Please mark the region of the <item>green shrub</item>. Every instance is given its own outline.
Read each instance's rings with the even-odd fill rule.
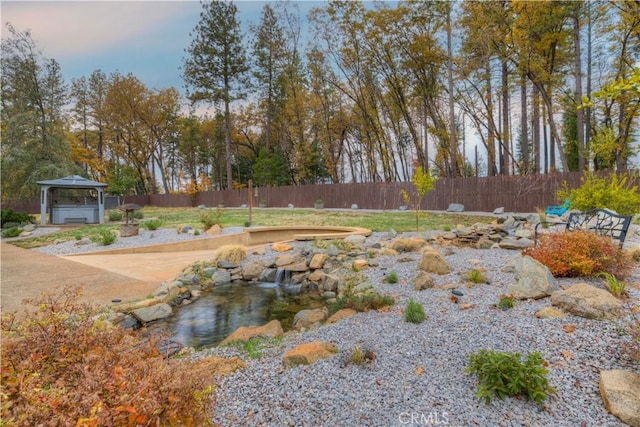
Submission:
[[[390,272],[390,273],[385,276],[384,281],[385,283],[394,284],[398,283],[399,280],[397,272],[393,271]]]
[[[565,182],[564,187],[558,191],[556,195],[559,200],[569,199],[570,208],[584,211],[595,208],[605,208],[613,210],[622,215],[633,215],[640,212],[640,193],[637,186],[632,185],[627,176],[620,176],[614,173],[610,174],[608,177],[600,178],[595,173],[585,173],[581,179],[581,186],[577,189],[568,189]]]
[[[35,218],[27,213],[19,213],[15,212],[11,209],[4,209],[0,211],[0,228],[5,228],[7,223],[13,223],[19,225],[31,223],[35,223]]]
[[[155,218],[154,219],[150,219],[141,223],[141,226],[146,229],[151,230],[156,230],[162,226],[163,225],[163,221],[159,219]]]
[[[203,224],[205,230],[207,230],[214,225],[221,223],[221,218],[223,214],[223,209],[217,208],[216,209],[212,209],[201,211],[199,217],[200,222]]]
[[[488,280],[484,274],[480,269],[474,268],[474,269],[467,271],[464,275],[465,279],[469,281],[470,282],[477,284],[482,283],[489,283],[489,281]]]
[[[24,230],[18,227],[12,227],[8,229],[3,231],[2,232],[2,237],[7,238],[18,237],[22,232]]]
[[[109,221],[116,222],[122,220],[122,216],[123,216],[121,212],[117,210],[110,210],[109,213],[108,217]]]
[[[102,229],[104,230],[100,230],[98,234],[92,237],[93,242],[103,246],[107,246],[113,243],[117,240],[117,236],[112,230],[106,229]]]
[[[364,364],[365,360],[366,360],[365,353],[359,346],[355,346],[351,352],[348,359],[348,362],[356,365],[360,365]]]
[[[489,404],[493,395],[501,399],[505,396],[515,396],[522,395],[541,404],[549,393],[556,392],[548,383],[546,376],[548,372],[539,353],[535,352],[528,354],[526,360],[522,363],[520,353],[514,353],[498,352],[481,349],[476,353],[469,356],[469,364],[465,372],[472,374],[477,374],[479,379],[477,397]]]
[[[414,300],[409,300],[406,305],[404,313],[405,321],[408,322],[417,324],[422,323],[425,319],[425,314],[423,306],[418,302]]]
[[[510,309],[514,307],[514,301],[512,297],[507,296],[504,296],[500,297],[499,301],[496,305],[496,307],[502,310],[506,310]]]
[[[144,218],[144,214],[143,211],[139,210],[136,210],[133,215],[134,219],[138,219],[139,220]]]
[[[21,322],[11,316],[3,316],[0,377],[1,415],[3,425],[117,426],[134,425],[210,425],[214,402],[210,397],[213,391],[213,376],[243,367],[242,360],[207,357],[199,360],[166,358],[160,351],[157,339],[144,340],[141,334],[112,326],[96,317],[97,313],[88,306],[76,303],[79,291],[67,288],[59,295],[45,295],[27,303],[35,308]]]
[[[247,220],[244,223],[244,227],[247,228],[249,228],[251,226],[251,222]]]
[[[354,309],[355,311],[362,312],[379,309],[383,307],[393,305],[396,301],[391,297],[374,292],[371,293],[351,295],[338,298],[335,302],[331,304],[329,308],[330,314],[333,314],[341,309],[348,308]]]
[[[607,272],[623,279],[629,272],[632,265],[630,258],[611,238],[584,230],[577,230],[571,232],[549,233],[540,237],[536,246],[525,249],[522,253],[531,257],[548,267],[555,277],[585,277],[592,276],[600,272]]]
[[[605,287],[608,289],[611,294],[618,298],[624,294],[626,285],[621,281],[613,274],[605,272],[601,272],[596,275],[604,279],[605,283]]]

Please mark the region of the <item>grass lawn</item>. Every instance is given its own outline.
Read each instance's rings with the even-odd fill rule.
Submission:
[[[414,212],[386,211],[382,212],[352,211],[340,211],[309,209],[258,209],[253,209],[251,224],[257,226],[316,225],[354,226],[367,228],[379,232],[387,231],[392,228],[398,232],[416,231],[416,217]],[[52,244],[57,240],[66,240],[85,237],[92,238],[105,229],[118,229],[122,221],[96,225],[87,225],[73,228],[65,227],[60,231],[43,236],[18,240],[10,243],[28,249]],[[146,207],[142,210],[145,219],[157,218],[161,220],[163,228],[176,228],[180,226],[190,225],[195,228],[202,229],[201,214],[209,212],[196,208],[168,208]],[[420,230],[451,230],[459,224],[468,225],[478,222],[490,222],[494,219],[489,216],[474,216],[459,214],[427,214],[419,220]],[[248,209],[221,209],[220,223],[224,227],[243,227],[248,220]]]

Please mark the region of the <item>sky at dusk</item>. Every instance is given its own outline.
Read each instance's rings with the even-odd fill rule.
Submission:
[[[100,69],[108,75],[116,71],[124,75],[131,73],[150,88],[163,89],[173,86],[183,92],[183,83],[180,70],[186,49],[191,43],[190,33],[197,25],[202,7],[199,1],[9,1],[1,0],[0,7],[3,39],[9,35],[5,24],[9,22],[19,31],[30,30],[32,39],[46,58],[56,60],[60,65],[66,82],[70,83],[72,78],[87,77],[95,70]],[[243,30],[248,33],[249,24],[259,23],[261,9],[267,1],[235,1]],[[297,4],[304,24],[308,12],[315,6],[321,6],[324,2],[299,0],[291,3]]]

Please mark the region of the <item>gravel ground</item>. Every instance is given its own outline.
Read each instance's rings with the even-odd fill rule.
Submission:
[[[35,251],[51,255],[62,255],[81,254],[109,250],[160,244],[199,239],[203,239],[215,237],[204,233],[200,229],[200,234],[196,235],[188,233],[178,233],[176,229],[170,228],[161,228],[153,231],[140,228],[139,235],[123,238],[119,238],[113,243],[107,246],[99,245],[88,240],[78,241],[74,239],[58,242],[57,244],[45,246],[33,249]],[[31,237],[54,232],[60,230],[57,228],[45,227],[43,228],[38,228],[32,232]],[[242,227],[228,227],[223,229],[222,234],[238,233],[242,231]]]
[[[305,332],[290,332],[282,342],[267,349],[261,358],[253,361],[234,348],[216,348],[203,351],[201,355],[238,355],[246,360],[248,367],[222,379],[217,389],[217,404],[213,421],[224,426],[387,426],[422,425],[483,426],[620,426],[624,424],[605,410],[598,390],[599,370],[624,369],[638,372],[638,367],[620,349],[630,338],[622,333],[625,322],[593,321],[570,315],[562,319],[537,319],[533,313],[550,303],[549,299],[519,302],[512,310],[501,311],[492,306],[514,281],[513,274],[501,272],[501,268],[517,255],[517,251],[456,249],[445,257],[453,270],[452,274],[435,277],[437,285],[455,283],[464,294],[458,302],[474,304],[472,309],[462,310],[450,300],[451,291],[437,290],[414,291],[412,283],[419,258],[417,254],[410,255],[413,261],[398,263],[396,257],[376,257],[379,267],[363,271],[369,282],[378,292],[394,295],[398,303],[388,312],[360,313],[336,323]],[[488,405],[476,398],[477,378],[464,372],[470,355],[481,349],[526,353],[538,351],[548,363],[548,379],[557,392],[548,397],[543,405],[517,398],[495,399]],[[318,340],[335,342],[339,350],[337,355],[311,365],[284,369],[281,362],[284,352],[300,344]],[[410,298],[422,303],[429,319],[418,325],[403,322],[402,309]],[[466,287],[459,275],[477,264],[486,269],[491,283]],[[345,363],[355,346],[372,351],[376,357],[372,363],[360,366]],[[640,267],[626,282],[637,284],[629,289],[631,301],[639,301]],[[384,284],[381,279],[392,269],[400,276],[400,284]],[[626,246],[640,244],[640,235],[632,234]],[[585,279],[562,279],[559,285],[566,286]],[[374,233],[367,243],[384,238],[383,233]],[[562,326],[575,325],[575,333],[565,333]]]
[[[537,319],[533,313],[550,303],[549,299],[518,302],[512,310],[502,311],[492,307],[515,280],[513,274],[500,271],[519,252],[506,250],[455,249],[446,256],[453,273],[435,277],[437,285],[456,283],[464,294],[458,302],[474,304],[471,309],[462,310],[450,300],[451,291],[436,289],[414,292],[412,284],[419,258],[418,254],[402,255],[413,260],[398,263],[398,257],[379,257],[374,260],[380,265],[362,272],[378,292],[394,295],[398,303],[389,311],[360,313],[339,322],[309,331],[287,333],[284,340],[267,348],[261,358],[252,360],[233,347],[216,348],[200,351],[198,355],[242,356],[248,367],[219,381],[213,422],[225,426],[394,426],[419,425],[486,426],[618,426],[625,425],[605,410],[598,389],[599,370],[622,369],[639,372],[639,366],[629,360],[620,347],[630,339],[623,333],[625,321],[593,321],[570,315],[562,319]],[[464,372],[470,355],[481,349],[526,353],[539,351],[548,364],[548,379],[557,392],[548,397],[543,405],[517,398],[494,399],[488,405],[476,398],[477,378]],[[283,369],[282,354],[297,345],[316,340],[335,342],[339,350],[336,355],[312,365]],[[111,248],[207,237],[177,234],[174,230],[140,231],[140,237],[119,239]],[[403,322],[402,309],[410,298],[422,303],[428,318],[418,325]],[[96,245],[77,246],[73,241],[35,250],[56,255],[105,249]],[[459,276],[476,265],[486,269],[490,283],[467,287]],[[375,360],[364,365],[345,364],[355,345],[375,353]],[[627,282],[631,301],[637,304],[640,299],[640,267],[636,267]],[[624,247],[640,245],[640,227],[633,225]],[[381,280],[392,269],[399,274],[400,284],[385,284]],[[366,240],[368,245],[386,238],[386,233],[375,233]],[[561,279],[558,283],[564,287],[585,279]],[[564,325],[575,325],[574,333],[563,332]],[[268,249],[265,256],[276,256]],[[296,246],[310,245],[299,241]],[[226,233],[240,230],[225,229]]]

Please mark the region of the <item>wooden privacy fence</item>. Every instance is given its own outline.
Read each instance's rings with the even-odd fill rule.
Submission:
[[[183,207],[204,205],[208,207],[216,206],[223,201],[226,207],[238,207],[249,202],[250,197],[254,206],[258,207],[261,201],[266,202],[266,207],[286,207],[290,204],[300,208],[311,208],[317,200],[322,199],[325,208],[350,208],[355,204],[361,209],[396,209],[405,204],[401,196],[401,190],[407,191],[410,195],[414,195],[414,188],[411,182],[378,182],[374,183],[330,184],[254,188],[250,196],[248,189],[212,191],[202,192],[193,196],[183,195],[150,195],[126,197],[126,202],[162,207]],[[437,181],[433,190],[427,193],[421,207],[427,210],[446,210],[452,202],[464,205],[466,211],[480,211],[491,212],[499,207],[504,207],[505,211],[514,212],[534,212],[547,206],[557,204],[556,193],[566,181],[569,188],[579,188],[581,174],[577,172],[519,176],[507,176],[456,178],[442,178]],[[631,180],[633,184],[640,187],[640,179],[636,170],[624,174]],[[604,171],[601,176],[607,175]]]
[[[193,207],[201,205],[213,207],[224,201],[226,207],[238,207],[249,202],[250,197],[254,206],[258,207],[261,200],[265,201],[268,207],[286,207],[290,204],[300,208],[311,208],[318,199],[322,200],[325,208],[350,208],[355,204],[361,209],[396,209],[405,204],[401,196],[401,189],[413,195],[413,184],[408,182],[375,183],[329,184],[255,188],[250,196],[248,189],[211,191],[201,192],[195,195],[185,195],[163,194],[128,196],[121,203],[135,203],[144,206],[171,207]],[[452,202],[464,205],[466,211],[480,211],[491,212],[499,207],[504,207],[505,211],[514,212],[534,212],[547,206],[558,204],[556,193],[566,181],[569,188],[576,188],[580,186],[580,172],[520,176],[507,176],[456,178],[442,178],[437,181],[433,190],[427,193],[421,207],[427,210],[446,210]],[[2,209],[11,208],[19,212],[39,213],[39,201],[27,200],[22,202],[9,204]],[[622,174],[629,177],[633,185],[640,187],[639,171],[635,170]],[[609,172],[600,172],[599,175],[604,176]]]

